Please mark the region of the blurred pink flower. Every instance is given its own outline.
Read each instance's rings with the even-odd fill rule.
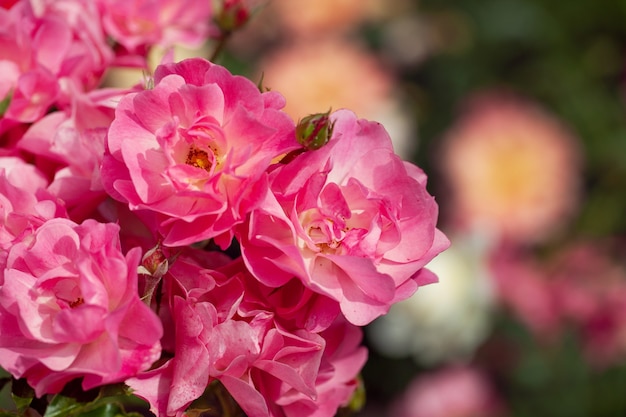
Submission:
[[[494,249],[490,257],[491,276],[493,277],[498,302],[510,309],[514,314],[540,338],[553,341],[557,339],[561,329],[561,318],[559,309],[555,302],[548,276],[543,265],[529,254],[517,249],[506,247]]]
[[[610,243],[582,241],[559,248],[552,256],[541,261],[530,254],[501,249],[492,254],[492,271],[500,302],[511,310],[541,340],[553,343],[558,341],[566,328],[578,336],[584,354],[593,366],[604,366],[626,358],[626,320],[623,313],[626,308],[626,270],[620,262],[622,255]]]
[[[389,136],[380,124],[357,119],[351,111],[337,111],[330,116],[335,128],[331,140],[318,150],[306,152],[271,172],[270,176],[272,193],[268,193],[262,205],[254,211],[239,233],[242,254],[250,271],[265,284],[274,287],[284,285],[295,275],[309,288],[339,302],[341,310],[352,324],[362,325],[387,312],[391,304],[409,296],[420,286],[435,281],[436,277],[423,267],[435,256],[449,245],[447,238],[436,228],[438,209],[433,197],[425,189],[426,176],[418,167],[403,161],[393,152]]]
[[[30,235],[11,247],[3,274],[4,282],[0,288],[0,365],[17,378],[25,378],[35,390],[37,396],[59,392],[68,381],[83,377],[82,388],[88,389],[101,385],[122,381],[149,367],[159,358],[161,350],[159,343],[163,330],[157,317],[140,299],[137,290],[137,268],[140,256],[140,249],[131,250],[125,258],[120,250],[118,237],[119,227],[113,224],[102,224],[89,219],[80,225],[66,219],[58,218],[47,221]]]
[[[504,408],[496,392],[488,379],[480,370],[469,367],[451,367],[418,376],[408,387],[402,396],[398,398],[392,409],[391,415],[395,417],[493,417],[505,415]]]
[[[556,119],[532,103],[510,96],[494,93],[486,93],[470,100],[466,111],[445,136],[441,151],[440,168],[450,192],[450,198],[446,205],[448,211],[444,214],[450,227],[482,231],[497,238],[519,242],[534,242],[547,239],[562,228],[576,211],[579,198],[581,182],[581,158],[578,142],[571,132]]]
[[[199,47],[215,30],[211,25],[211,1],[203,0],[137,0],[133,1],[119,0],[97,0],[96,3],[101,9],[103,25],[106,32],[113,40],[124,47],[129,53],[144,56],[148,49],[153,46],[168,48],[177,44],[192,47]]]
[[[67,105],[74,91],[87,91],[96,87],[99,83],[103,73],[112,60],[114,54],[107,43],[100,25],[100,16],[94,3],[77,0],[21,0],[7,10],[0,9],[0,35],[3,40],[0,44],[0,65],[3,75],[0,85],[0,99],[9,99],[9,105],[3,117],[12,120],[23,122],[33,122],[40,118],[52,104]]]
[[[255,13],[262,7],[265,0],[212,0],[213,8],[212,12],[214,22],[222,33],[229,33],[241,29],[244,25],[248,23],[253,13]]]
[[[623,263],[623,254],[616,254],[615,248],[606,242],[583,242],[563,248],[553,261],[547,267],[547,272],[550,276],[554,300],[564,323],[573,324],[581,338],[586,357],[593,365],[604,366],[623,361],[626,356],[626,318],[623,313],[626,309],[626,269]]]
[[[179,246],[213,238],[225,249],[232,240],[232,227],[245,219],[246,214],[259,204],[267,186],[265,172],[274,158],[298,147],[295,137],[293,121],[279,109],[285,104],[282,96],[273,92],[260,93],[258,88],[248,79],[231,74],[224,68],[199,58],[158,67],[155,74],[155,85],[153,89],[127,95],[119,103],[107,137],[108,153],[104,159],[101,174],[105,188],[111,196],[129,204],[130,209],[149,213],[166,246]]]

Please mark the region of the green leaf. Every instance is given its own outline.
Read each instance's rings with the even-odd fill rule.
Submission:
[[[12,382],[11,391],[11,396],[16,407],[17,411],[19,415],[23,415],[30,405],[34,398],[35,394],[33,388],[29,386],[25,379],[17,379],[13,378]]]
[[[76,399],[60,395],[55,395],[45,411],[44,417],[63,417],[71,415],[83,407],[84,407],[84,404],[78,403]]]
[[[116,417],[120,416],[135,417],[141,417],[141,414],[133,412],[129,413],[126,413],[122,405],[116,402],[106,402],[98,407],[86,412],[81,412],[81,417]]]

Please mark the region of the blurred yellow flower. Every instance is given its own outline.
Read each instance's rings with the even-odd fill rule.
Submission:
[[[438,163],[446,182],[449,200],[444,206],[448,227],[483,231],[494,237],[517,242],[537,242],[548,238],[558,231],[575,213],[580,196],[581,176],[581,155],[577,139],[563,124],[534,104],[514,97],[496,93],[489,93],[472,99],[466,111],[446,135],[443,141]]]

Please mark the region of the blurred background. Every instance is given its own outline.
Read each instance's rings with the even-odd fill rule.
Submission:
[[[397,153],[424,169],[429,178],[429,190],[440,204],[440,227],[452,240],[452,246],[428,266],[439,275],[440,282],[423,288],[364,330],[371,356],[362,374],[368,400],[359,417],[626,417],[626,13],[625,0],[478,0],[247,0],[256,7],[251,20],[229,38],[215,61],[287,97],[287,111],[296,121],[310,114],[347,107],[363,118],[381,122],[390,133]],[[217,46],[215,40],[200,51],[177,51],[176,60],[189,55],[212,56]]]
[[[383,123],[392,136],[397,153],[423,167],[429,178],[429,189],[440,204],[440,227],[452,239],[452,247],[429,265],[440,276],[440,283],[425,287],[365,329],[370,358],[363,373],[368,401],[359,416],[422,417],[593,417],[626,415],[626,114],[625,104],[626,1],[614,0],[556,2],[545,0],[275,0],[261,5],[253,19],[230,39],[218,62],[287,97],[287,110],[296,120],[311,113],[348,107],[361,117]]]

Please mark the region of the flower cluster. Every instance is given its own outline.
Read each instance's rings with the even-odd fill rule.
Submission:
[[[361,344],[361,328],[437,278],[424,266],[450,244],[437,227],[438,206],[426,189],[426,174],[394,153],[390,137],[381,124],[361,119],[349,110],[339,110],[296,122],[282,110],[286,101],[279,92],[261,90],[254,82],[202,57],[160,64],[147,84],[124,90],[100,88],[104,72],[116,64],[144,66],[149,48],[177,43],[198,44],[210,36],[224,40],[219,18],[209,25],[213,10],[208,1],[139,1],[21,0],[0,8],[3,79],[0,83],[1,116],[0,193],[2,220],[0,227],[0,365],[17,379],[23,378],[38,396],[63,393],[68,383],[79,380],[83,390],[122,383],[150,404],[150,410],[158,416],[182,416],[207,407],[203,401],[221,389],[249,416],[332,416],[352,398],[368,353]],[[235,8],[248,17],[249,2],[228,2],[218,10]]]

